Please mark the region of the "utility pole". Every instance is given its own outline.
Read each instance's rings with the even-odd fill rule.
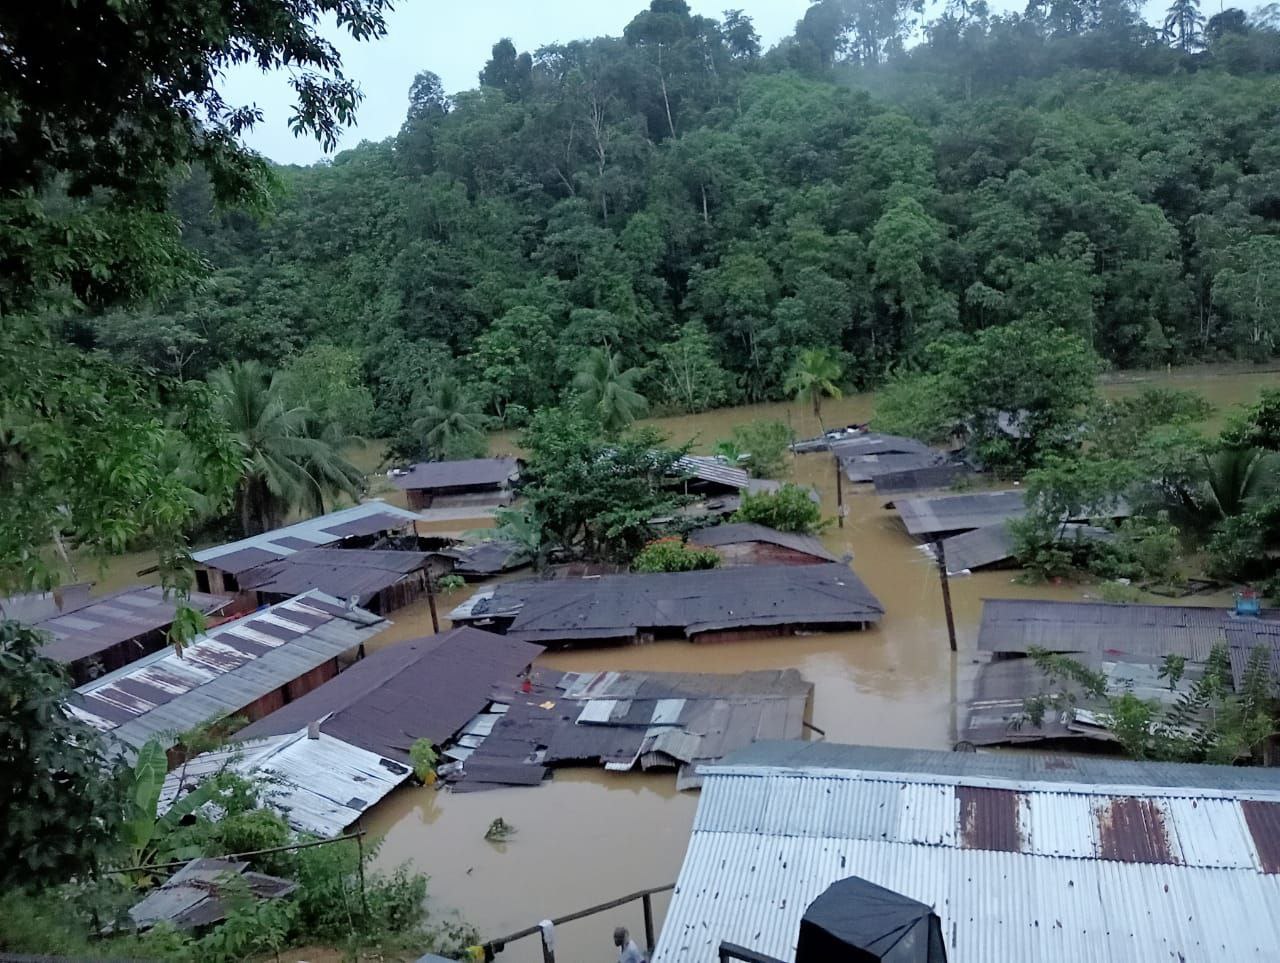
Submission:
[[[435,598],[434,581],[434,577],[428,564],[426,571],[426,586],[430,615],[434,634],[439,634],[440,630]]]
[[[842,483],[842,467],[838,455],[833,453],[833,460],[835,468],[837,504],[837,511],[838,527],[844,529],[845,508],[844,503]]]
[[[957,651],[957,640],[949,586],[949,578],[946,565],[945,552],[941,538],[934,542],[935,556],[939,573],[950,649],[953,653]]]

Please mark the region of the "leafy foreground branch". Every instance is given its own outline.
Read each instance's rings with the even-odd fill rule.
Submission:
[[[1117,685],[1105,673],[1068,656],[1035,648],[1029,654],[1042,674],[1044,689],[1024,702],[1025,718],[1014,723],[1019,727],[1041,727],[1053,715],[1069,726],[1087,712],[1092,720],[1108,730],[1130,758],[1147,760],[1228,764],[1257,760],[1264,740],[1277,731],[1280,705],[1272,694],[1270,675],[1270,650],[1259,646],[1252,651],[1238,691],[1234,689],[1227,647],[1218,644],[1211,650],[1200,677],[1188,680],[1188,659],[1177,655],[1165,655],[1157,677],[1168,682],[1169,700],[1139,698],[1131,682]]]
[[[348,958],[414,956],[427,949],[449,955],[476,941],[474,933],[459,921],[426,917],[427,877],[402,867],[385,876],[369,868],[378,847],[349,841],[247,857],[251,870],[297,881],[298,889],[286,900],[256,901],[233,881],[218,884],[230,911],[222,923],[191,934],[162,924],[141,935],[133,934],[127,911],[161,875],[138,867],[287,847],[309,839],[293,832],[277,813],[261,806],[264,787],[225,772],[208,780],[162,815],[158,806],[167,764],[159,742],[144,746],[132,767],[107,754],[96,732],[66,715],[61,707],[70,690],[61,667],[38,654],[42,636],[11,621],[0,623],[0,817],[6,830],[0,843],[0,951],[156,960],[235,961],[278,954],[290,947],[322,945],[339,948]]]

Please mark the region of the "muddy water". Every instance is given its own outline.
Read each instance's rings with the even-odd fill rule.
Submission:
[[[430,875],[433,905],[455,908],[489,939],[645,887],[673,881],[679,869],[697,796],[675,793],[671,775],[617,775],[590,770],[562,771],[544,787],[459,795],[423,789],[403,791],[374,812],[368,828],[387,837],[379,862],[386,867],[407,860]],[[885,619],[872,631],[703,646],[673,642],[619,649],[553,653],[541,657],[540,664],[558,670],[616,669],[731,672],[793,666],[816,685],[811,721],[833,741],[944,749],[955,743],[957,707],[969,697],[976,669],[975,637],[983,597],[1080,598],[1089,595],[1089,586],[1022,586],[1007,572],[989,572],[951,580],[960,652],[950,654],[936,569],[872,494],[845,490],[849,513],[844,529],[833,526],[822,538],[836,554],[852,553],[854,569],[886,606]],[[1106,394],[1121,395],[1152,385],[1199,390],[1219,409],[1208,427],[1218,427],[1230,407],[1255,400],[1259,389],[1280,384],[1275,372],[1199,370],[1125,377],[1104,384]],[[784,421],[801,437],[819,431],[812,413],[798,405],[769,404],[653,421],[676,443],[690,442],[704,452],[738,425],[760,417]],[[564,926],[558,933],[559,959],[590,961],[610,959],[609,930],[618,923],[640,932],[639,909],[633,907]],[[791,479],[819,488],[827,516],[835,516],[835,471],[829,454],[793,458]],[[868,421],[875,401],[871,395],[854,395],[823,405],[827,425]],[[484,842],[484,830],[498,816],[515,825],[519,832],[505,845]],[[499,959],[521,963],[541,960],[536,938],[513,944]],[[408,612],[396,616],[395,639],[418,634],[422,622]],[[514,451],[511,436],[498,436],[494,453]]]

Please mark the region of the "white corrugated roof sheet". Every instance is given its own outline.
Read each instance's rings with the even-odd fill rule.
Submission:
[[[422,519],[420,515],[378,499],[369,501],[257,535],[195,552],[191,555],[197,564],[214,564],[219,558],[255,549],[273,558],[284,558],[298,550],[334,544],[346,536],[341,529],[362,520],[385,516],[385,523],[389,528],[397,522],[402,522],[404,526]]]
[[[906,772],[730,765],[703,769],[706,778],[691,840],[652,963],[716,963],[719,943],[726,940],[791,962],[801,917],[809,903],[836,880],[856,875],[930,905],[941,918],[951,963],[980,963],[1276,960],[1280,955],[1280,865],[1280,793],[1267,789],[1099,785]]]
[[[227,770],[255,780],[263,794],[263,803],[278,811],[295,830],[325,837],[336,836],[411,775],[410,768],[320,732],[318,739],[309,739],[305,731],[232,745],[197,757],[172,772],[166,777],[158,807],[160,814],[166,813],[175,800],[211,775]]]

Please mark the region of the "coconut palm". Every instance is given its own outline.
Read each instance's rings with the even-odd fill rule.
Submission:
[[[842,374],[840,363],[827,349],[814,348],[803,351],[796,360],[785,381],[784,390],[798,400],[807,398],[811,402],[814,414],[823,430],[825,429],[821,414],[821,402],[824,397],[839,399],[843,394],[837,383]]]
[[[585,409],[597,417],[604,432],[612,434],[617,433],[648,412],[648,400],[636,389],[644,374],[644,368],[634,367],[620,372],[615,356],[606,349],[592,348],[584,356],[572,382]]]
[[[287,403],[280,375],[256,361],[236,362],[210,375],[216,408],[239,442],[243,455],[243,470],[236,489],[236,507],[244,534],[254,534],[279,526],[291,510],[300,509],[316,515],[325,511],[325,498],[342,493],[357,496],[362,482],[362,474],[341,455],[349,440],[335,424],[324,421],[307,408]]]
[[[1210,455],[1204,456],[1198,483],[1189,488],[1181,487],[1170,498],[1169,508],[1176,521],[1189,528],[1206,531],[1224,519],[1242,514],[1255,505],[1280,490],[1280,454],[1253,448],[1227,448]]]
[[[480,404],[465,391],[458,380],[451,376],[441,376],[435,380],[426,396],[418,407],[419,414],[414,423],[414,434],[421,438],[430,457],[441,460],[482,454],[485,447],[484,430],[488,422]]]
[[[1186,53],[1202,45],[1203,39],[1203,27],[1205,20],[1199,9],[1199,0],[1175,0],[1167,10],[1163,26],[1165,38],[1176,45]]]

